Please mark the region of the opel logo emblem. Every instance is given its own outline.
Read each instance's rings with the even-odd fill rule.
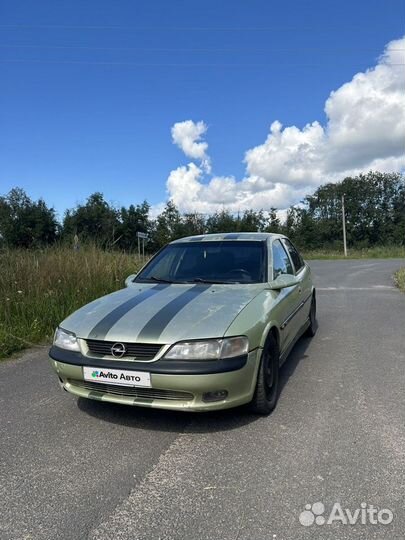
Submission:
[[[111,352],[114,357],[119,358],[123,357],[126,352],[126,348],[124,344],[122,343],[115,343],[111,348]]]

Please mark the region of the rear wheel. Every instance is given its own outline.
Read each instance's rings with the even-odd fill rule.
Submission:
[[[276,406],[279,394],[279,348],[276,340],[272,333],[270,334],[262,353],[257,379],[255,392],[250,407],[251,411],[257,414],[266,415],[273,411]]]
[[[316,299],[314,294],[312,297],[310,310],[309,317],[309,323],[310,323],[308,328],[306,331],[305,335],[309,337],[314,337],[316,333],[317,328],[316,315]]]

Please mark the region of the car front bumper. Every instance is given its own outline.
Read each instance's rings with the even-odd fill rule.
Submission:
[[[56,358],[51,348],[50,354],[51,364],[58,376],[61,386],[67,391],[79,397],[120,404],[173,410],[196,411],[204,411],[225,409],[235,407],[250,402],[254,392],[261,350],[257,349],[249,353],[242,366],[238,369],[208,373],[174,373],[168,373],[154,372],[154,363],[144,364],[144,369],[151,373],[151,388],[126,387],[101,383],[85,381],[83,375],[83,365],[93,366],[91,358],[85,358],[85,364],[68,363]],[[225,398],[218,401],[206,401],[203,394],[224,390],[228,393]],[[116,362],[112,361],[103,361],[103,368],[112,369],[117,367]],[[125,369],[131,369],[127,361]]]

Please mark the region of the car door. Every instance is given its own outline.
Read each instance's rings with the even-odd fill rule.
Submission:
[[[312,290],[312,281],[310,268],[304,261],[300,254],[291,241],[283,237],[282,242],[286,249],[294,266],[295,275],[300,279],[301,295],[301,306],[296,315],[297,321],[299,325],[298,331],[305,324],[308,319],[311,304]]]
[[[281,356],[296,336],[300,329],[300,320],[297,316],[302,302],[302,286],[300,284],[282,289],[278,292],[277,303],[277,316],[280,326],[280,350]],[[286,248],[280,239],[275,239],[272,243],[271,251],[272,253],[272,267],[273,279],[275,279],[281,274],[288,274],[295,275],[295,270]]]

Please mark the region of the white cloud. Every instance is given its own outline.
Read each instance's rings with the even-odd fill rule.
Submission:
[[[203,170],[193,163],[189,163],[188,165],[179,167],[171,172],[167,181],[167,188],[174,203],[180,207],[184,207],[184,202],[188,200],[193,201],[197,199],[199,193],[203,187],[200,180],[203,174]]]
[[[326,102],[325,111],[329,119],[327,128],[328,144],[326,159],[328,170],[335,171],[368,167],[376,159],[388,159],[403,156],[405,148],[405,74],[404,65],[394,65],[404,63],[405,52],[400,53],[398,49],[405,49],[405,38],[391,42],[375,68],[355,75],[351,81],[332,93]]]
[[[177,145],[184,153],[187,157],[200,160],[206,172],[210,172],[210,161],[206,152],[208,148],[208,144],[204,141],[201,140],[208,128],[203,121],[196,122],[196,123],[191,120],[180,122],[178,122],[173,125],[171,131],[173,143]]]
[[[317,184],[322,173],[323,164],[322,159],[325,143],[325,134],[324,129],[317,121],[307,125],[301,130],[295,126],[283,128],[280,122],[274,121],[270,128],[270,132],[265,143],[247,151],[245,155],[245,159],[248,174],[261,177],[269,182],[280,182],[297,186]]]
[[[231,176],[224,177],[212,176],[207,182],[204,177],[210,170],[210,161],[207,154],[208,144],[202,139],[208,128],[203,122],[184,121],[174,124],[172,131],[173,142],[181,148],[187,157],[200,161],[198,165],[192,163],[178,168],[170,173],[167,183],[168,194],[182,211],[212,212],[224,207],[232,211],[248,209],[268,209],[272,206],[282,209],[296,203],[322,183],[340,180],[346,176],[376,170],[389,172],[403,170],[405,166],[405,71],[403,66],[405,55],[405,37],[389,43],[375,67],[354,76],[352,80],[331,93],[325,104],[327,120],[325,126],[315,121],[301,128],[294,126],[285,127],[277,120],[271,124],[269,135],[264,143],[245,152],[246,177],[239,181]]]

